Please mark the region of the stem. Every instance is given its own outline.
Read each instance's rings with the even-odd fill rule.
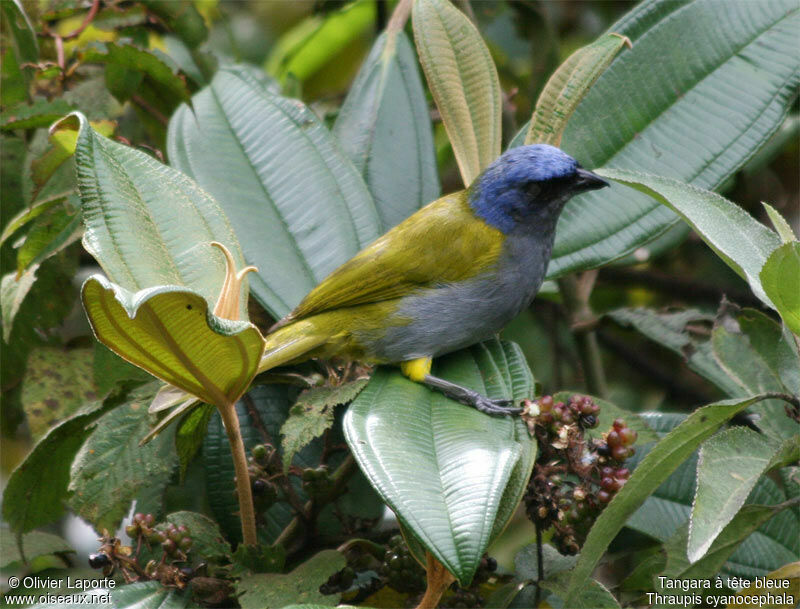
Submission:
[[[273,545],[283,545],[289,553],[289,548],[299,535],[303,534],[305,530],[304,524],[307,519],[315,517],[314,510],[314,501],[308,501],[305,505],[286,527],[275,541]],[[356,470],[356,463],[351,453],[342,462],[332,474],[333,484],[330,495],[332,497],[336,497],[344,488],[350,477]],[[323,506],[317,506],[319,510]],[[287,482],[290,486],[292,482]]]
[[[218,406],[219,411],[227,434],[233,458],[236,481],[236,485],[242,529],[243,543],[250,546],[257,546],[256,521],[245,448],[241,435],[239,423],[235,408],[235,403],[229,402]]]
[[[596,318],[589,304],[589,299],[597,274],[595,270],[583,274],[580,279],[570,275],[557,281],[566,308],[569,314],[569,320],[578,349],[589,393],[602,397],[607,396],[607,385],[597,338],[594,328]]]
[[[536,536],[537,564],[537,576],[536,587],[533,606],[535,607],[539,607],[541,596],[541,583],[544,579],[543,551],[542,544],[542,533],[538,522],[534,521]]]
[[[434,609],[438,603],[442,595],[447,588],[455,579],[451,573],[429,552],[426,552],[427,566],[427,587],[423,598],[415,609]]]

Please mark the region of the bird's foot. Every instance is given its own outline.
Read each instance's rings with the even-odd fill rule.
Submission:
[[[518,407],[513,407],[513,401],[502,399],[492,399],[481,395],[477,395],[475,400],[470,405],[474,406],[479,411],[487,414],[504,416],[509,415],[518,415],[522,413],[523,409]]]

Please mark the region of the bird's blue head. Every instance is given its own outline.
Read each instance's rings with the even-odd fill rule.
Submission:
[[[537,144],[513,148],[504,153],[483,172],[469,188],[469,200],[475,214],[504,233],[509,233],[520,224],[531,225],[541,225],[543,219],[553,226],[564,204],[573,196],[582,192],[608,186],[607,182],[598,176],[581,168],[576,160],[559,149],[549,145]]]

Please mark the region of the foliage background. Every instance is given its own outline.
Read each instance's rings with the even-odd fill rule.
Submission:
[[[35,283],[20,305],[12,327],[4,304],[1,431],[2,435],[2,473],[5,479],[46,430],[88,400],[106,393],[118,379],[136,375],[93,340],[78,300],[78,287],[96,263],[75,241],[77,203],[72,159],[60,166],[43,182],[54,153],[47,140],[47,125],[74,107],[94,121],[114,121],[114,137],[161,159],[166,153],[166,122],[178,106],[206,83],[215,61],[247,62],[273,75],[286,95],[303,99],[328,126],[333,126],[349,85],[390,15],[391,5],[364,3],[341,18],[341,2],[202,2],[192,4],[199,20],[188,20],[164,13],[164,3],[120,3],[121,11],[104,11],[76,37],[63,39],[64,71],[58,66],[59,51],[56,37],[40,35],[35,55],[10,34],[12,13],[4,6],[3,57],[2,208],[3,224],[32,202],[51,199],[58,204],[34,225],[40,237],[10,233],[2,244],[0,266],[3,276],[21,267],[20,257],[37,266]],[[724,297],[740,306],[760,306],[745,284],[692,231],[676,230],[599,271],[591,299],[610,401],[632,412],[685,413],[726,396],[720,388],[686,364],[711,330],[711,324]],[[474,17],[497,66],[503,93],[503,146],[529,120],[533,104],[551,73],[572,51],[592,41],[633,6],[631,2],[470,2]],[[796,100],[788,119],[767,144],[717,190],[769,226],[761,201],[768,201],[787,218],[797,234],[800,221],[798,121]],[[544,392],[588,388],[572,326],[575,319],[551,292],[543,295],[502,334],[520,345]],[[679,327],[678,347],[670,351],[631,327],[631,320],[605,312],[640,306],[691,310],[688,335]],[[79,29],[86,9],[80,2],[24,2],[37,32],[44,26],[64,36]],[[520,511],[490,552],[505,569],[514,569],[514,556],[535,539],[532,526]],[[143,66],[147,59],[132,56],[133,67],[92,50],[94,42],[112,42],[126,36],[174,69],[167,74]],[[432,110],[436,159],[443,193],[462,188],[451,146],[436,111]],[[17,109],[27,96],[12,85],[19,79],[10,53],[37,98],[53,105],[39,107],[30,124],[21,123]],[[626,529],[609,549],[612,556],[624,548],[649,546],[642,527]],[[631,573],[640,556],[623,553],[606,567],[613,582]],[[163,489],[168,500],[188,510],[176,479]],[[265,329],[270,316],[253,304],[250,317]],[[202,475],[190,466],[184,483],[189,486]],[[207,511],[201,491],[192,509]],[[152,450],[166,450],[167,435]]]

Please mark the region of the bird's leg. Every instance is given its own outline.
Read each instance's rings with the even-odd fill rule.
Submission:
[[[493,415],[515,415],[522,413],[522,408],[512,407],[512,400],[500,399],[491,399],[473,390],[432,375],[427,375],[422,382],[427,386],[440,392],[446,396],[465,405],[471,406],[482,412]]]
[[[431,375],[432,358],[419,358],[401,363],[401,369],[404,375],[413,381],[421,383],[437,391],[454,400],[466,405],[471,406],[482,412],[493,415],[515,415],[521,413],[523,409],[512,407],[511,400],[497,399],[491,399],[477,392],[465,387]]]

